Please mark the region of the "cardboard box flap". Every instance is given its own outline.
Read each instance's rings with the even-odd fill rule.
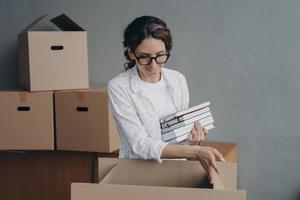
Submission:
[[[64,31],[86,31],[76,23],[70,18],[67,15],[63,14],[62,14],[50,20],[53,24],[54,24],[59,28]]]
[[[38,19],[36,19],[25,28],[21,33],[23,33],[29,31],[37,24],[47,16],[47,14],[46,14],[42,16],[37,18]]]
[[[104,178],[117,164],[119,159],[115,158],[99,158],[98,161],[98,178],[99,182],[104,179]]]
[[[139,200],[143,199],[144,200],[165,200],[169,199],[176,200],[197,200],[201,199],[206,200],[246,200],[246,191],[242,190],[235,191],[221,190],[202,189],[184,188],[160,187],[156,187],[124,185],[98,184],[84,183],[71,183],[71,200],[87,200],[85,199],[94,200],[118,200],[122,199]]]
[[[117,164],[112,165],[112,160],[106,160],[106,158],[100,158],[98,164],[100,177],[102,177],[101,183],[133,185],[162,186],[196,188],[211,188],[213,187],[208,180],[204,170],[198,161],[188,161],[166,160],[160,163],[154,161],[140,160],[118,159]],[[215,189],[224,189],[235,190],[237,177],[236,176],[237,170],[236,163],[227,163],[217,162],[220,169],[219,180],[216,181]],[[110,162],[110,170],[104,178],[104,171],[102,166],[106,165],[106,173],[109,166],[106,162]]]
[[[59,28],[64,31],[85,31],[83,28],[76,23],[70,18],[66,15],[64,14],[62,14],[50,20],[51,22]],[[48,15],[46,14],[36,19],[25,28],[21,33],[23,33],[31,30],[41,21]]]

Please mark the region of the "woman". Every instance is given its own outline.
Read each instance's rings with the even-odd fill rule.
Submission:
[[[188,89],[185,77],[181,73],[163,67],[169,58],[172,47],[172,38],[169,30],[165,22],[156,17],[150,16],[143,16],[136,19],[128,25],[124,32],[124,39],[123,44],[125,48],[124,55],[128,61],[125,65],[125,71],[113,79],[108,84],[109,101],[112,109],[113,116],[117,123],[121,139],[120,158],[129,158],[152,159],[159,161],[164,158],[191,158],[199,160],[203,167],[206,171],[211,182],[213,182],[213,173],[218,171],[216,164],[216,160],[224,161],[223,157],[216,149],[197,145],[191,145],[169,144],[161,141],[161,132],[159,119],[184,109],[188,108],[189,100],[189,96]],[[189,136],[189,141],[195,144],[199,144],[199,141],[204,139],[207,132],[199,123],[195,123],[191,133]]]

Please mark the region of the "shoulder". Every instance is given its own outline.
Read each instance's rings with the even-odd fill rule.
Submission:
[[[186,79],[184,75],[178,71],[171,69],[167,68],[163,68],[163,72],[165,77],[168,79],[175,80],[173,79],[180,81],[180,82],[185,81],[186,81]]]
[[[109,81],[107,85],[108,87],[108,89],[116,88],[120,88],[129,87],[130,83],[130,76],[132,69],[128,69],[127,71],[121,73]]]

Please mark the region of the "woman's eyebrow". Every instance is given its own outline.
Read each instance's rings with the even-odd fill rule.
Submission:
[[[143,52],[141,52],[138,54],[150,56],[151,54]],[[158,52],[157,51],[156,55],[162,53],[166,53],[164,52],[166,51],[162,50]]]

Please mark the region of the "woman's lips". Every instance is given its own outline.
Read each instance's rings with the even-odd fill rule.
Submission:
[[[146,68],[147,72],[151,73],[152,74],[156,73],[155,72],[155,70],[153,70]]]

